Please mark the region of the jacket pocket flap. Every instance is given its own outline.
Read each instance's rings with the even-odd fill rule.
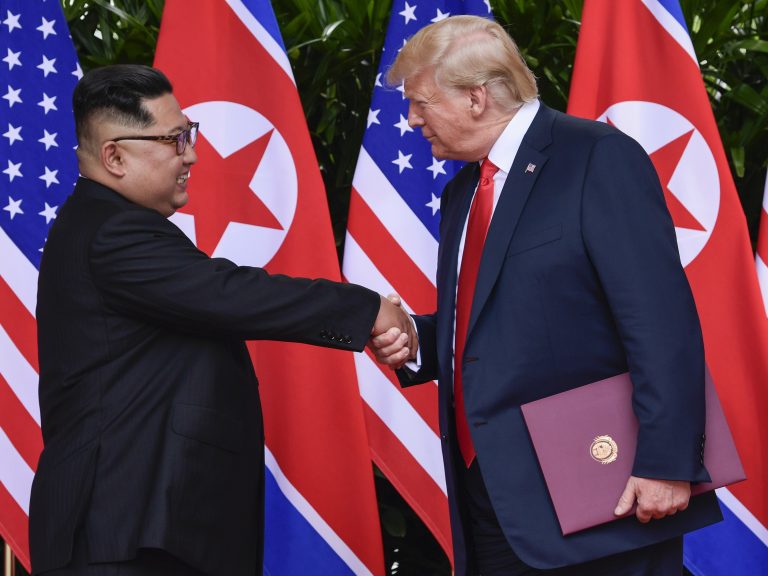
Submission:
[[[513,238],[508,254],[508,256],[514,255],[560,239],[562,235],[562,225],[558,224],[532,233],[527,233],[520,237]]]
[[[240,452],[243,440],[243,423],[217,411],[196,405],[176,404],[173,409],[172,428],[177,434],[232,452]]]

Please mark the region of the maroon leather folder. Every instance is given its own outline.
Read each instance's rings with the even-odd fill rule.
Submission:
[[[562,532],[566,535],[617,519],[613,512],[631,474],[635,455],[638,422],[631,405],[632,386],[629,374],[625,373],[523,405],[522,412],[532,440]],[[692,494],[697,494],[745,479],[745,474],[708,370],[706,376],[706,418],[704,462],[713,482],[692,485]]]

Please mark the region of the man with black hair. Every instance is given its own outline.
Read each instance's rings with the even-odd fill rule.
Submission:
[[[34,574],[64,575],[99,574],[202,574],[253,575],[261,573],[263,525],[263,433],[257,381],[244,339],[267,339],[299,342],[360,351],[372,335],[386,332],[405,340],[411,322],[402,311],[370,290],[355,285],[269,275],[264,270],[205,256],[167,217],[188,202],[187,180],[197,157],[194,148],[198,125],[185,117],[172,93],[172,85],[160,71],[144,66],[120,65],[100,68],[85,75],[74,91],[73,102],[79,146],[77,152],[81,176],[51,229],[40,266],[37,315],[39,341],[41,422],[44,444],[32,490],[30,509],[30,547]]]

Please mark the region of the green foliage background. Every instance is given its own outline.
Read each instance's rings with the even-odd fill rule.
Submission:
[[[292,65],[326,187],[338,246],[343,241],[352,176],[358,154],[392,0],[272,0]],[[768,0],[680,0],[754,242],[756,238],[768,153]],[[517,41],[529,65],[539,77],[542,99],[555,108],[565,111],[582,10],[583,0],[491,0],[495,15]],[[84,70],[109,63],[152,63],[164,0],[61,0]],[[451,574],[449,565],[430,535],[381,475],[376,478],[384,532],[388,572],[400,575]]]

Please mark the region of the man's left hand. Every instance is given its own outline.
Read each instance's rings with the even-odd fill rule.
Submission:
[[[638,520],[643,523],[647,523],[652,519],[659,519],[686,509],[688,505],[691,493],[690,482],[652,479],[631,476],[614,512],[615,516],[624,516],[637,501],[637,508],[635,514]]]

